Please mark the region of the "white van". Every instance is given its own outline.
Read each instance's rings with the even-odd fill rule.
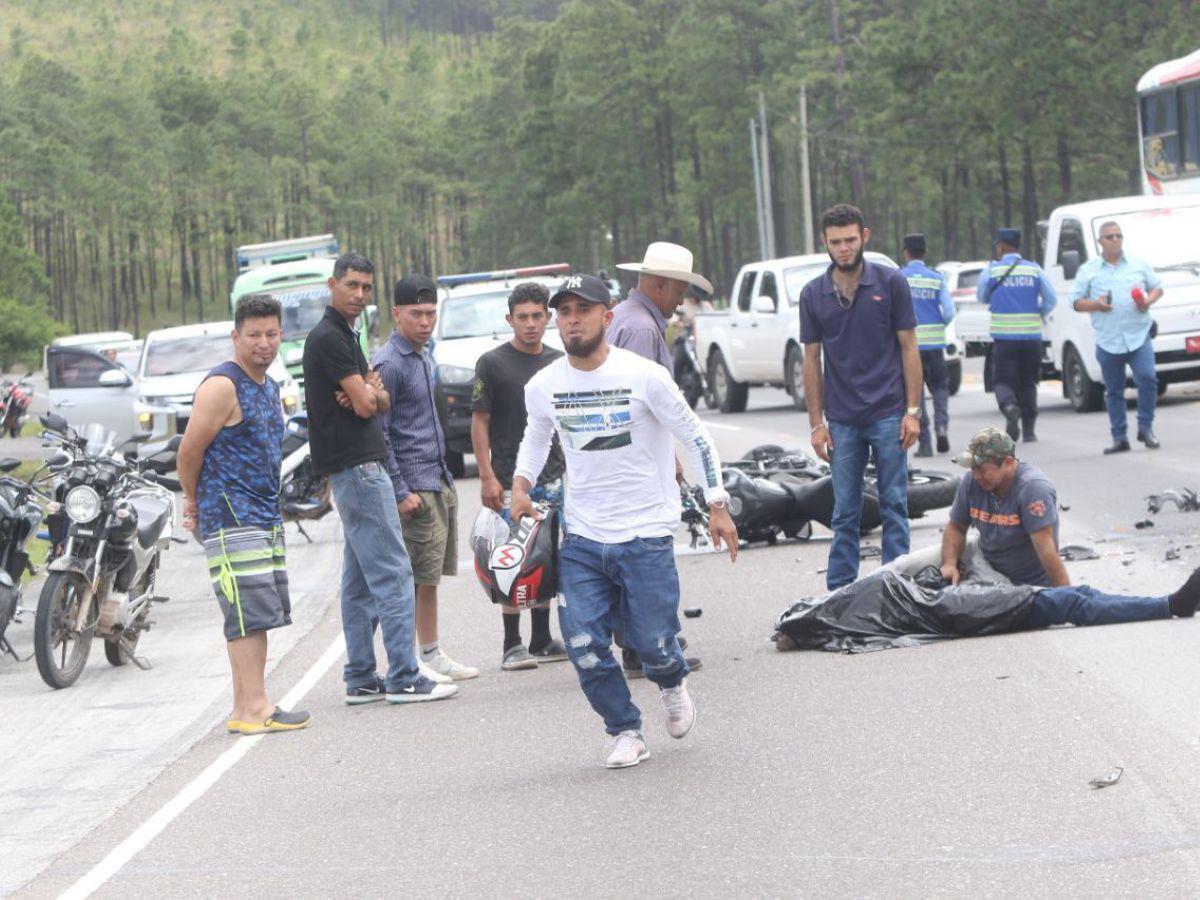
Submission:
[[[169,407],[176,415],[178,433],[184,433],[190,415],[194,394],[208,372],[230,356],[232,351],[231,336],[235,326],[232,320],[174,327],[152,331],[147,335],[138,370],[138,383],[142,402],[152,405]],[[283,414],[287,417],[302,410],[302,392],[277,355],[267,372],[279,384]]]
[[[1103,408],[1103,382],[1095,351],[1095,341],[1089,313],[1075,312],[1070,299],[1078,266],[1099,254],[1097,235],[1103,222],[1117,221],[1125,237],[1123,244],[1128,255],[1149,261],[1163,282],[1164,296],[1150,308],[1157,329],[1153,342],[1160,394],[1172,383],[1200,380],[1200,213],[1200,195],[1191,195],[1119,197],[1064,206],[1054,210],[1049,221],[1043,266],[1058,295],[1058,304],[1048,318],[1045,336],[1050,344],[1053,361],[1063,377],[1063,393],[1078,412],[1093,411]]]

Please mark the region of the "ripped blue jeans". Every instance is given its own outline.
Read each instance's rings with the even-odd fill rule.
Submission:
[[[569,532],[561,546],[559,563],[562,598],[559,608],[560,628],[583,692],[594,710],[603,718],[608,734],[641,729],[641,712],[633,702],[620,664],[611,651],[614,624],[623,630],[625,644],[638,652],[647,678],[662,688],[676,687],[690,671],[676,639],[681,627],[678,619],[679,589],[672,537],[640,538],[617,544],[605,544]]]

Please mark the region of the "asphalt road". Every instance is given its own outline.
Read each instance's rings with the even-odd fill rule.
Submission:
[[[683,742],[667,737],[651,684],[634,683],[653,757],[632,771],[604,771],[605,739],[567,663],[512,674],[499,671],[501,624],[469,573],[444,582],[441,639],[451,654],[484,670],[452,701],[416,707],[345,707],[337,655],[337,528],[330,518],[311,549],[291,541],[290,570],[304,622],[272,641],[276,697],[310,686],[301,702],[315,717],[307,732],[256,739],[232,738],[220,730],[228,699],[218,621],[195,551],[171,552],[172,599],[144,643],[155,671],[108,670],[101,653],[75,689],[54,694],[43,688],[31,663],[0,662],[0,702],[6,725],[0,741],[0,889],[31,897],[55,896],[81,882],[101,896],[521,896],[936,895],[1185,895],[1200,880],[1200,815],[1191,801],[1200,789],[1200,620],[1018,634],[856,656],[777,652],[768,640],[775,617],[795,598],[822,590],[826,539],[745,550],[736,565],[712,554],[680,556],[685,605],[703,607],[703,618],[685,620],[685,632],[706,666],[690,682],[701,717]],[[1195,488],[1196,395],[1172,387],[1156,425],[1164,449],[1104,458],[1106,416],[1075,414],[1044,384],[1040,442],[1019,451],[1054,477],[1064,506],[1063,541],[1088,543],[1102,559],[1069,564],[1072,579],[1119,591],[1157,594],[1174,588],[1200,560],[1200,514],[1165,511],[1144,531],[1145,494],[1189,484]],[[725,458],[763,442],[801,445],[809,429],[780,392],[759,389],[745,415],[705,414]],[[955,445],[999,416],[971,376],[950,407]],[[944,512],[913,523],[913,547],[938,541]],[[478,509],[477,480],[460,483],[462,531]],[[1116,786],[1094,791],[1086,783],[1118,766],[1126,770]],[[88,876],[117,847],[124,865]]]

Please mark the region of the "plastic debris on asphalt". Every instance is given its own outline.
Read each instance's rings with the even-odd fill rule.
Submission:
[[[1149,519],[1145,519],[1135,523],[1135,528],[1139,529],[1143,529],[1150,528],[1154,527],[1154,522]]]
[[[1113,768],[1106,776],[1089,780],[1089,785],[1095,789],[1099,789],[1111,786],[1117,784],[1123,773],[1123,767],[1118,766]]]
[[[702,614],[702,608],[698,607],[690,607],[683,610],[685,618],[699,618]]]
[[[1098,559],[1101,557],[1093,548],[1082,545],[1074,544],[1064,546],[1059,549],[1059,554],[1062,559],[1069,561],[1077,561]]]
[[[1192,489],[1182,488],[1178,491],[1169,489],[1157,494],[1148,495],[1147,500],[1148,511],[1152,514],[1156,514],[1163,510],[1165,504],[1172,503],[1182,512],[1189,512],[1200,511],[1200,493]]]

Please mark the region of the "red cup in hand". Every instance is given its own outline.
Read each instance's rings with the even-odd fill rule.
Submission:
[[[1148,307],[1145,293],[1140,286],[1132,289],[1131,294],[1132,298],[1139,308],[1140,310],[1145,311]]]

